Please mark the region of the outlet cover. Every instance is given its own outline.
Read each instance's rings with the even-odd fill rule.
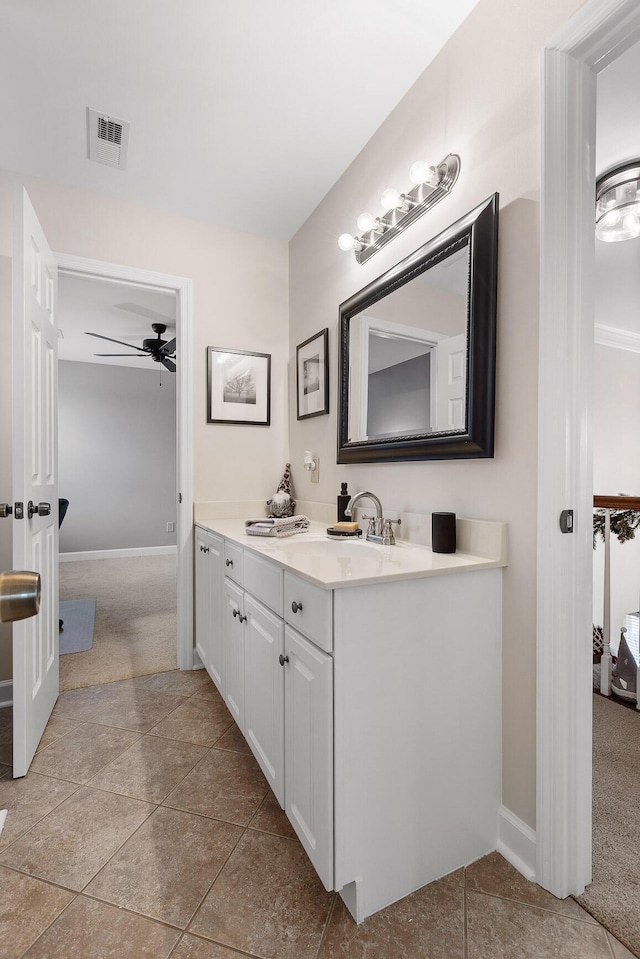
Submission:
[[[166,527],[166,531],[169,533],[175,532],[175,522],[167,522]]]

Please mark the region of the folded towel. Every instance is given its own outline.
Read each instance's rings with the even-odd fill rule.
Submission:
[[[275,537],[281,538],[305,531],[310,527],[310,521],[305,515],[295,515],[290,517],[251,519],[245,521],[246,533],[252,535]]]

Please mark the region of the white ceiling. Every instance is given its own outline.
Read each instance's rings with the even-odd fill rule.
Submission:
[[[612,167],[640,157],[640,44],[636,44],[599,74],[597,82],[598,101],[597,105],[596,172],[598,176]],[[640,334],[640,237],[629,241],[609,243],[596,240],[595,322]]]
[[[213,0],[0,0],[0,113],[2,124],[0,163],[2,167],[261,234],[289,240],[470,11],[477,0]],[[123,172],[87,160],[86,107],[132,122],[127,169]]]
[[[81,277],[60,273],[59,278],[58,310],[60,335],[58,346],[59,359],[161,371],[164,376],[166,371],[149,357],[132,348],[128,352],[127,347],[86,335],[86,331],[96,333],[138,346],[142,345],[143,339],[156,337],[151,323],[164,321],[168,328],[161,338],[170,341],[176,334],[176,302],[174,294],[148,290],[140,287],[92,278]],[[131,356],[101,358],[93,355],[97,353],[125,353],[130,352]]]

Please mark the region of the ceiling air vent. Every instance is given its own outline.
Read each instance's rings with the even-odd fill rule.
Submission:
[[[88,131],[89,159],[119,169],[125,169],[129,136],[130,122],[94,110],[88,109]]]

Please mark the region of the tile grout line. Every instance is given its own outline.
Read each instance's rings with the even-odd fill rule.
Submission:
[[[34,756],[34,760],[39,755],[43,753],[53,745],[71,734],[81,727],[89,724],[85,721],[69,720],[64,719],[65,722],[72,722],[77,724],[75,728],[64,733],[52,742],[41,748],[37,748]]]
[[[323,946],[327,936],[331,920],[337,903],[338,893],[334,891],[332,900],[327,914],[317,950],[313,959],[319,959]]]
[[[37,937],[21,954],[19,959],[23,959],[28,953],[40,940],[51,927],[54,923],[58,921],[62,916],[76,900],[80,894],[76,892],[71,900],[46,927],[41,931]]]
[[[515,905],[522,906],[567,920],[589,926],[596,926],[604,929],[604,926],[592,917],[588,920],[574,916],[570,916],[564,913],[549,909],[545,907],[532,904],[519,899],[514,899],[507,896],[503,896],[493,893],[486,892],[482,890],[470,889],[469,891],[475,894],[515,904]]]
[[[213,887],[246,833],[248,827],[245,825],[236,842],[233,846],[228,855],[220,867],[211,883],[193,911],[185,927],[184,932],[188,931],[189,927],[194,920],[205,900],[211,891]]]
[[[7,850],[11,848],[14,844],[25,836],[46,819],[51,814],[76,793],[83,785],[66,780],[58,780],[53,777],[43,777],[53,779],[57,782],[64,782],[71,786],[75,787],[72,792],[53,807],[49,811],[30,826],[24,830],[10,843],[5,846],[0,847],[0,865],[8,867],[5,863],[1,862],[2,857]],[[34,775],[43,775],[36,772]],[[26,875],[32,875],[29,873],[22,873]],[[8,814],[12,811],[8,809]],[[15,870],[20,872],[22,870]]]

